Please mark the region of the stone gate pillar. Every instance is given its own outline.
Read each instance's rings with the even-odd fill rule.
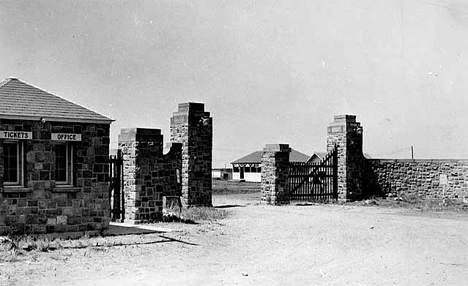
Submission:
[[[122,150],[123,160],[123,178],[124,184],[123,188],[125,216],[125,221],[137,223],[139,222],[157,220],[162,217],[162,210],[163,184],[153,184],[151,175],[157,162],[163,151],[163,137],[159,129],[129,128],[121,130],[118,141],[118,147]]]
[[[204,111],[204,104],[188,102],[179,104],[178,111],[173,113],[171,120],[171,142],[175,142],[182,143],[182,202],[184,206],[212,206],[212,180],[211,176],[212,164],[212,119],[209,112]]]
[[[360,199],[363,193],[363,176],[365,160],[363,154],[363,137],[362,128],[359,122],[356,122],[356,115],[335,115],[333,122],[329,124],[328,128],[327,147],[327,151],[330,152],[336,144],[338,151],[338,197],[339,201],[350,201]]]
[[[286,185],[288,178],[289,157],[291,150],[288,144],[267,144],[263,150],[263,154],[261,160],[261,173],[262,203],[276,205],[285,204],[289,204],[289,196],[287,192]]]

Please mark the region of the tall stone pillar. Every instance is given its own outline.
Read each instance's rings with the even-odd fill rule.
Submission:
[[[333,122],[329,124],[328,128],[327,147],[329,153],[336,144],[338,153],[338,197],[339,201],[350,201],[362,198],[363,192],[363,176],[365,160],[362,149],[363,147],[363,137],[362,128],[359,122],[356,122],[356,115],[336,115]]]
[[[261,160],[261,173],[262,203],[276,205],[285,204],[289,204],[289,196],[287,192],[286,185],[288,179],[289,155],[291,151],[288,144],[267,144],[263,150],[263,154]]]
[[[152,179],[152,174],[159,158],[163,151],[163,137],[159,129],[127,128],[120,131],[118,146],[122,151],[123,159],[123,178],[124,184],[123,188],[125,215],[125,221],[134,223],[157,220],[162,217],[162,208],[163,184],[153,184]]]
[[[209,112],[204,111],[204,104],[188,102],[179,104],[178,111],[173,113],[171,120],[171,142],[175,142],[182,143],[182,202],[184,206],[212,206],[212,180],[211,176],[212,164],[212,133],[213,135],[212,119]]]

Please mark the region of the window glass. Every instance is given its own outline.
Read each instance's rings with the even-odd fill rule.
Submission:
[[[56,145],[55,150],[56,167],[55,172],[55,180],[58,182],[67,182],[67,152],[67,145]]]
[[[4,183],[9,184],[19,184],[20,182],[19,177],[20,179],[20,161],[19,142],[14,142],[12,143],[3,143],[4,155]]]
[[[56,144],[55,147],[55,180],[58,185],[69,185],[73,184],[73,146],[70,144]]]

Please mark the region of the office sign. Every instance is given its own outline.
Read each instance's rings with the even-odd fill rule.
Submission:
[[[82,136],[81,134],[69,133],[51,133],[51,140],[56,141],[80,141],[82,140]]]
[[[32,139],[32,132],[16,131],[0,131],[0,139],[14,139],[27,140]]]

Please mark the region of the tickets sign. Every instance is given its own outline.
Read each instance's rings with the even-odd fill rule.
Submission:
[[[16,131],[0,131],[0,139],[16,139],[25,140],[32,139],[32,132]]]
[[[81,134],[69,133],[51,133],[51,140],[56,141],[80,141],[82,140],[82,136]]]

